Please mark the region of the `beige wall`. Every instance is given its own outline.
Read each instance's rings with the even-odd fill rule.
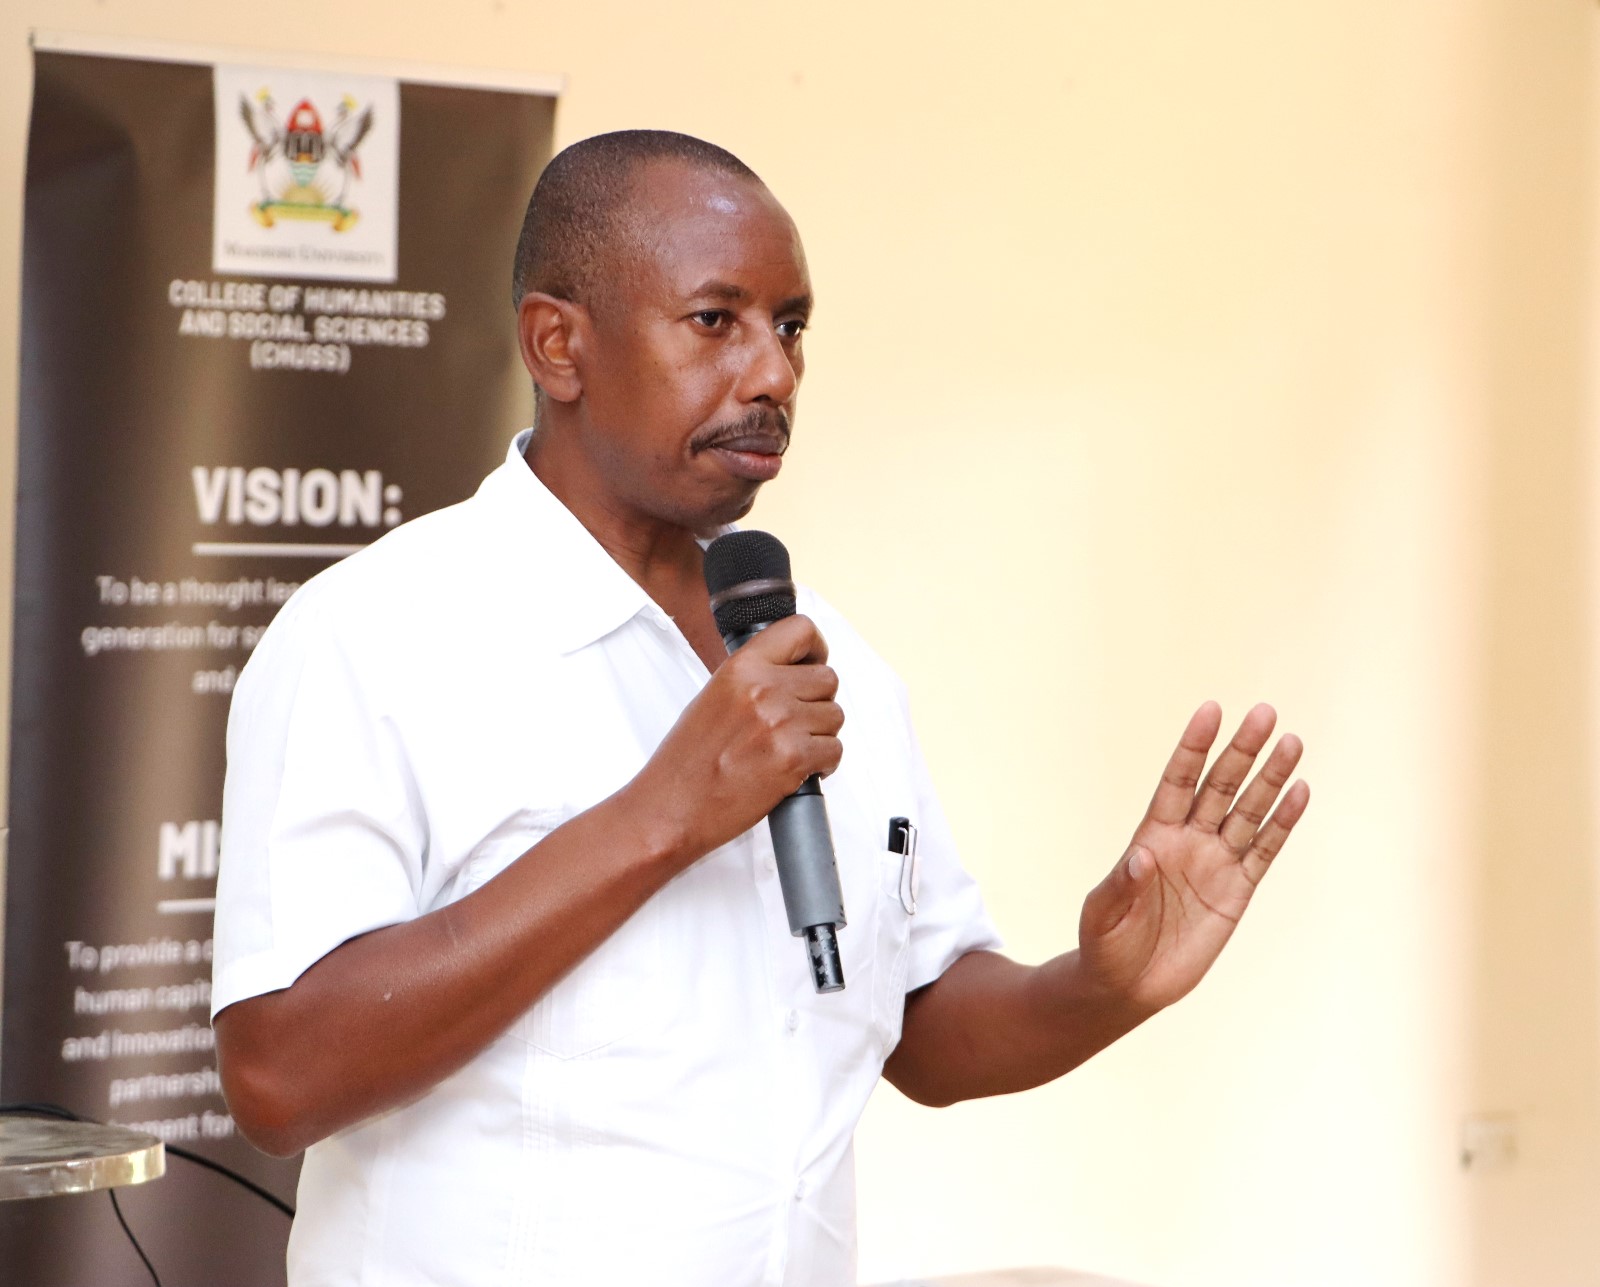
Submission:
[[[845,607],[906,675],[958,835],[1017,954],[1035,960],[1072,944],[1080,896],[1119,852],[1186,712],[1210,695],[1234,713],[1267,696],[1307,741],[1314,810],[1224,962],[1196,996],[1059,1085],[1027,1096],[932,1113],[882,1091],[859,1135],[864,1278],[1026,1262],[1058,1262],[1176,1287],[1600,1285],[1591,1214],[1600,1203],[1594,674],[1600,472],[1593,457],[1600,12],[1592,0],[1086,1],[1024,5],[534,2],[216,5],[189,0],[7,0],[0,30],[0,484],[11,493],[19,219],[31,26],[281,50],[308,38],[316,52],[565,73],[559,141],[630,124],[683,128],[731,146],[765,175],[801,222],[821,300],[802,419],[788,469],[755,516],[787,539],[803,574]],[[1477,1111],[1515,1114],[1521,1156],[1506,1170],[1464,1174],[1457,1159],[1460,1120]]]

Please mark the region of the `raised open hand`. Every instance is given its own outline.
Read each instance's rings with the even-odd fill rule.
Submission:
[[[1209,701],[1192,716],[1125,855],[1086,900],[1080,918],[1080,954],[1083,966],[1097,983],[1140,1010],[1153,1012],[1183,997],[1199,982],[1225,946],[1260,881],[1307,807],[1310,788],[1301,780],[1283,792],[1304,748],[1293,734],[1281,738],[1254,779],[1240,792],[1277,719],[1270,705],[1254,706],[1201,782],[1206,759],[1221,727],[1221,707]]]

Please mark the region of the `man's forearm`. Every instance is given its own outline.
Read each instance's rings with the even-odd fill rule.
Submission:
[[[885,1077],[911,1099],[933,1106],[943,1106],[967,1099],[1014,1092],[1044,1084],[1076,1067],[1141,1023],[1150,1014],[1092,984],[1083,970],[1076,950],[1036,967],[1024,966],[994,952],[971,952],[952,965],[936,982],[908,995],[902,1037],[885,1068]]]
[[[463,1066],[501,1034],[556,981],[598,946],[694,856],[675,852],[673,836],[648,834],[624,790],[560,827],[476,892],[424,916],[349,940],[313,965],[291,987],[230,1005],[216,1017],[219,1066],[230,1108],[247,1138],[269,1153],[286,1156],[374,1114],[408,1103]]]

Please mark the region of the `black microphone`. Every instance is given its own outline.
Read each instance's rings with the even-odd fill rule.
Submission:
[[[835,930],[846,923],[834,849],[819,778],[814,775],[771,810],[768,820],[786,912],[793,935],[805,937],[816,990],[820,993],[839,991],[845,986]],[[774,622],[795,614],[796,602],[788,552],[779,540],[766,532],[737,531],[717,538],[704,552],[704,573],[716,624],[730,654]]]

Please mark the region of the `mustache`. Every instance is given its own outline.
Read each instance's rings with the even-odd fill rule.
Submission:
[[[749,443],[780,456],[786,451],[790,437],[790,420],[786,410],[776,407],[754,407],[738,420],[710,426],[694,434],[690,441],[690,453],[698,453],[714,447],[721,447],[739,443]]]

